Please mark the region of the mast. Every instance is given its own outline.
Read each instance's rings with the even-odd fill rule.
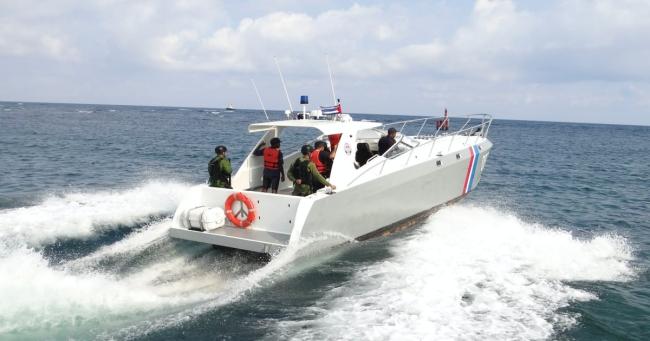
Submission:
[[[251,77],[251,80],[259,101],[266,117],[267,121],[270,121],[266,110],[261,98],[260,94],[256,85],[253,79]]]
[[[326,54],[326,58],[329,76],[330,80],[331,88],[333,99],[333,104],[336,105],[337,105],[337,99],[335,93],[332,74],[329,61],[329,55]]]
[[[275,62],[279,72],[281,80],[285,93],[291,112],[293,113],[293,108],[291,104],[290,98],[288,93],[285,81],[280,67],[278,62],[277,57],[274,57]]]

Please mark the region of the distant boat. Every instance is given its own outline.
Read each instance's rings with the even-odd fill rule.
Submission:
[[[225,110],[228,111],[235,111],[235,109],[233,105],[231,104],[229,104],[226,108]]]

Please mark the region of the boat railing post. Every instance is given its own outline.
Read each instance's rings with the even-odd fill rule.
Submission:
[[[472,119],[471,115],[467,115],[467,120],[460,130],[453,135],[448,148],[448,152],[450,150],[455,136],[460,134],[464,131],[471,120]],[[466,140],[465,144],[467,142]]]
[[[485,138],[486,125],[486,121],[487,115],[485,114],[483,114],[482,117],[480,136],[481,137]]]
[[[448,147],[448,151],[450,150],[453,143],[454,139],[456,135],[457,134],[453,134]]]
[[[471,120],[471,115],[466,116],[468,117],[466,122],[465,123],[461,128],[459,131],[460,133],[463,129],[464,130]]]
[[[406,160],[405,165],[408,165],[413,152],[415,148],[412,148],[409,152],[408,156]]]
[[[469,139],[472,135],[472,129],[473,131],[474,127],[469,127],[467,130],[467,135],[465,143],[466,146],[467,144],[467,143]]]
[[[487,127],[485,132],[484,137],[487,138],[489,130],[491,126],[492,120],[494,120],[490,117],[489,121],[487,123]]]
[[[420,134],[424,127],[428,119],[429,118],[425,118],[423,121],[423,122],[417,134],[416,133],[416,138],[420,136]]]
[[[384,168],[386,163],[388,159],[383,159],[385,160],[382,160],[381,166],[379,172],[378,176],[379,175],[382,175],[383,173]]]
[[[432,155],[434,148],[436,142],[438,138],[438,135],[440,131],[445,125],[445,123],[448,123],[448,117],[445,117],[442,124],[437,128],[433,136],[432,143],[429,153],[428,157],[430,157]]]
[[[428,157],[431,157],[432,154],[434,149],[435,143],[437,139],[433,139],[431,142],[431,147],[429,151]]]

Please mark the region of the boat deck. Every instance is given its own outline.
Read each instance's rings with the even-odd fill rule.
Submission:
[[[288,187],[286,188],[280,188],[276,194],[287,195],[292,195],[293,189],[292,187]],[[262,186],[251,189],[247,189],[250,191],[262,192]],[[274,194],[273,193],[269,191],[268,193],[270,194]],[[285,180],[288,181],[290,180]]]

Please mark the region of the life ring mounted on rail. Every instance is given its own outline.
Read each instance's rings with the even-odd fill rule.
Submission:
[[[254,205],[252,201],[247,196],[240,192],[232,193],[226,200],[225,205],[225,215],[234,225],[238,227],[245,228],[252,224],[252,223],[256,218],[256,210]],[[232,207],[235,201],[239,201],[241,203],[238,210],[235,212],[233,212]],[[243,209],[245,205],[246,209]]]

